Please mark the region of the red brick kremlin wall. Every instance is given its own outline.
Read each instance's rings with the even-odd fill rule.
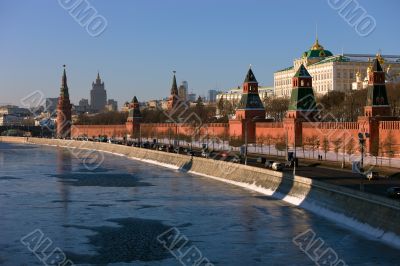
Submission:
[[[178,134],[181,135],[191,136],[194,134],[204,136],[208,133],[209,137],[229,138],[229,125],[226,123],[216,123],[204,124],[200,127],[187,124],[165,123],[145,123],[140,125],[140,131],[143,137],[155,138],[168,137],[169,135],[173,136]],[[130,133],[126,124],[122,125],[73,125],[71,132],[73,139],[79,136],[96,137],[100,135],[106,135],[109,137],[123,137]]]
[[[82,136],[93,137],[97,137],[101,135],[106,135],[110,137],[112,136],[119,137],[125,136],[128,133],[127,128],[125,124],[121,125],[73,125],[71,128],[71,136],[72,138],[76,138]]]
[[[219,123],[203,124],[199,129],[189,124],[163,123],[145,123],[140,125],[142,136],[146,138],[172,138],[178,135],[182,138],[184,136],[192,137],[194,135],[198,138],[205,138],[208,132],[209,138],[218,138],[228,140],[232,137],[235,138],[240,137],[244,130],[243,125],[239,120],[237,124],[232,123]],[[358,151],[358,133],[363,130],[358,122],[304,122],[300,124],[301,131],[300,134],[302,142],[306,144],[309,138],[318,137],[321,148],[325,136],[329,141],[331,150],[333,150],[333,141],[339,138],[347,142],[350,138],[354,138],[355,150]],[[279,139],[286,139],[286,133],[288,135],[290,146],[292,146],[294,135],[294,130],[287,130],[284,122],[256,122],[255,131],[255,138],[257,143],[272,144]],[[80,136],[96,137],[100,135],[106,135],[110,137],[122,137],[129,133],[126,125],[72,125],[71,132],[73,138]],[[400,157],[400,121],[379,121],[379,142],[382,148],[389,138],[396,157]],[[298,147],[302,144],[297,142]],[[234,131],[236,134],[232,135]],[[238,128],[235,130],[231,129]]]

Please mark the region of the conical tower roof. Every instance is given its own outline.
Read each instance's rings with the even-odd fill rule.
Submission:
[[[294,76],[295,77],[311,77],[311,76],[303,64],[301,64]]]
[[[172,85],[171,90],[171,95],[178,95],[178,90],[176,78],[176,71],[173,71],[174,74],[173,77]]]
[[[65,65],[62,66],[64,67],[63,72],[61,85],[60,92],[60,96],[67,97],[69,97],[68,87],[67,82],[67,78]]]
[[[141,114],[138,100],[136,96],[134,96],[132,100],[133,105],[131,109],[129,109],[128,119],[139,118],[141,117]]]
[[[248,71],[244,81],[245,83],[250,82],[257,82],[257,81],[253,72],[251,68],[251,65]]]

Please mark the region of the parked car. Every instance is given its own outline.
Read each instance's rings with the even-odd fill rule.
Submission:
[[[238,157],[236,156],[232,158],[231,162],[236,163],[241,163],[241,159]]]
[[[184,152],[184,148],[182,147],[175,147],[174,150],[174,152],[179,154]]]
[[[257,157],[257,163],[260,163],[265,164],[266,160],[266,158],[264,157]]]
[[[388,189],[387,190],[387,196],[391,198],[395,198],[400,199],[400,187],[392,187]]]
[[[160,145],[158,148],[159,151],[165,151],[166,149],[166,145]]]
[[[379,172],[375,171],[371,171],[367,173],[366,176],[366,177],[368,180],[377,179],[379,178]]]
[[[220,156],[225,158],[228,157],[229,153],[226,151],[223,151],[219,152],[219,154]]]
[[[266,168],[272,168],[272,166],[274,162],[275,161],[270,160],[266,160],[265,165]]]
[[[174,146],[172,144],[168,144],[170,145],[167,145],[166,151],[169,152],[173,152],[174,150]]]
[[[282,171],[285,166],[285,164],[280,162],[274,162],[272,165],[272,169],[276,171]]]
[[[207,158],[211,155],[210,154],[207,150],[203,150],[201,154],[202,157]]]
[[[195,156],[195,152],[192,150],[188,150],[187,153],[187,155],[191,156]]]
[[[146,141],[142,143],[141,146],[143,148],[149,148],[150,146],[150,142],[148,141]]]

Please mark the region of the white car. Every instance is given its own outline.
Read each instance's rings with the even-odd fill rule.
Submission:
[[[368,180],[377,179],[379,178],[379,172],[373,171],[371,171],[367,173],[366,176],[366,177]]]
[[[205,158],[208,158],[210,154],[210,153],[206,151],[202,151],[201,156]]]
[[[273,163],[271,168],[276,171],[282,171],[285,165],[284,163],[279,162],[275,162]]]

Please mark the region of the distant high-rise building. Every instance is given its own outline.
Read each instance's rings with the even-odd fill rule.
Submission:
[[[208,102],[213,103],[217,102],[216,101],[216,97],[218,93],[218,91],[214,89],[210,90],[208,90]]]
[[[79,102],[79,104],[74,106],[74,111],[78,114],[80,114],[85,113],[90,111],[90,107],[88,99],[81,99]]]
[[[91,99],[90,104],[90,106],[93,112],[100,112],[104,110],[106,106],[107,102],[107,95],[104,84],[101,80],[99,73],[98,74],[95,82],[92,83],[92,89],[90,92]]]
[[[186,89],[187,92],[189,88],[188,87],[188,82],[186,81],[182,81],[182,83],[181,83]]]
[[[106,109],[109,111],[117,111],[118,109],[118,105],[117,101],[116,101],[113,99],[109,99],[107,102]]]
[[[191,102],[195,102],[197,100],[196,95],[195,93],[190,93],[189,95],[188,93],[188,97],[187,100]]]
[[[79,106],[84,107],[86,107],[88,110],[90,106],[89,104],[89,100],[87,99],[81,99],[79,102]]]
[[[58,98],[46,98],[45,101],[45,110],[43,111],[47,112],[51,114],[55,114],[57,107],[58,102]]]
[[[187,100],[187,88],[182,84],[181,84],[178,89],[178,94],[179,98],[185,101]]]

